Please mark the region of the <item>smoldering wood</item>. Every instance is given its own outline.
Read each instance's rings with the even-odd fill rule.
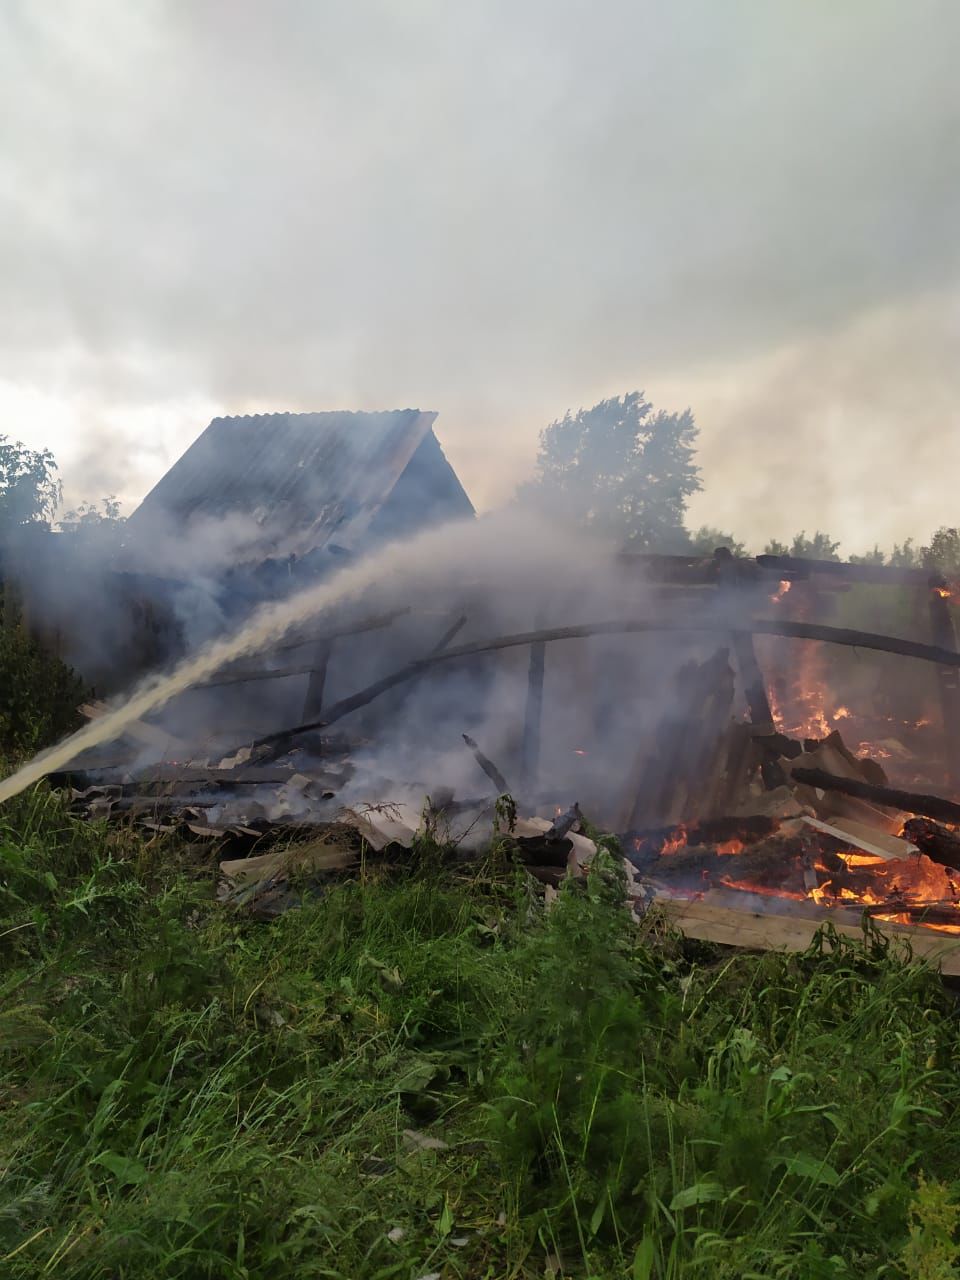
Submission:
[[[746,845],[768,838],[776,833],[781,825],[778,819],[762,815],[753,815],[745,817],[716,817],[704,818],[688,824],[684,823],[630,832],[624,838],[628,860],[659,858],[666,847],[719,845],[736,839]]]
[[[882,904],[865,904],[862,909],[868,916],[891,915],[906,915],[914,922],[918,923],[951,925],[957,927],[960,923],[960,903],[948,900],[921,903],[892,900]]]
[[[576,827],[582,824],[583,818],[578,803],[574,802],[566,811],[558,816],[546,834],[546,840],[555,841],[563,838]]]
[[[737,630],[733,635],[733,645],[744,693],[750,715],[751,723],[759,728],[774,728],[773,715],[761,669],[757,659],[752,635]]]
[[[535,790],[539,773],[541,729],[544,689],[546,644],[542,641],[535,641],[530,647],[527,692],[521,755],[521,773],[525,788],[530,791]]]
[[[783,786],[789,786],[789,778],[777,755],[772,750],[762,750],[760,765],[760,773],[764,788],[768,791],[773,791]]]
[[[747,784],[757,765],[757,754],[750,725],[734,723],[727,728],[725,753],[718,763],[718,769],[710,789],[709,813],[714,814],[727,814],[735,811],[746,791]]]
[[[755,736],[755,740],[758,746],[775,754],[780,757],[790,760],[795,759],[804,752],[805,748],[803,743],[782,733],[778,732],[769,735]]]
[[[960,822],[960,804],[932,795],[910,792],[869,783],[857,779],[835,776],[821,769],[800,767],[792,770],[793,781],[824,791],[834,791],[879,805],[950,822]]]
[[[519,836],[514,838],[514,842],[519,852],[520,860],[526,865],[534,865],[554,867],[566,869],[573,844],[568,838],[550,839],[548,833],[538,836]]]
[[[477,743],[468,734],[462,734],[463,741],[471,750],[478,764],[485,774],[494,783],[499,795],[509,794],[510,789],[503,775],[496,766],[480,749]]]
[[[633,864],[646,880],[652,880],[663,886],[686,890],[703,890],[711,884],[726,885],[733,883],[747,884],[774,893],[805,895],[804,866],[810,842],[806,837],[795,835],[787,837],[777,835],[747,846],[738,853],[722,853],[710,845],[686,846],[675,852],[669,852],[657,857],[631,858]]]
[[[960,870],[960,836],[926,817],[917,817],[908,820],[904,825],[903,836],[933,860],[953,869]]]

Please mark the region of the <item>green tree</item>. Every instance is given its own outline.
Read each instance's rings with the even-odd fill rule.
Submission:
[[[886,557],[884,552],[875,544],[874,548],[869,552],[858,555],[851,555],[849,559],[851,563],[865,565],[876,565],[881,566],[886,563]]]
[[[924,567],[951,575],[960,574],[960,530],[952,527],[941,527],[932,536],[930,544],[921,548],[920,558]]]
[[[61,500],[62,488],[57,475],[57,465],[50,450],[32,450],[20,442],[12,441],[6,435],[0,435],[0,532],[8,532],[12,529],[33,524],[49,524]]]
[[[804,530],[797,534],[789,545],[777,540],[770,540],[764,548],[764,554],[783,556],[787,555],[800,558],[838,561],[840,558],[838,554],[839,542],[834,540],[819,530],[809,539]]]
[[[67,533],[75,533],[114,534],[119,532],[125,523],[125,518],[121,514],[119,501],[112,495],[103,499],[101,504],[93,503],[82,503],[79,507],[64,514],[59,523],[60,530]]]
[[[790,554],[796,557],[803,558],[838,561],[840,558],[838,554],[839,542],[832,539],[827,534],[817,530],[811,539],[807,537],[803,530],[793,538]]]
[[[0,627],[0,753],[14,757],[49,746],[80,726],[82,719],[78,709],[87,692],[80,677],[41,644],[21,622]],[[6,607],[1,592],[0,607]]]
[[[895,544],[889,559],[890,566],[908,568],[919,567],[921,560],[921,552],[915,547],[913,538],[907,538],[903,544]]]
[[[687,499],[701,487],[698,470],[693,461],[698,431],[691,412],[671,413],[654,409],[641,392],[636,391],[566,415],[542,430],[535,480],[523,489],[523,496],[572,516],[578,523],[638,549],[672,549],[687,546],[687,535],[683,527]]]
[[[721,546],[729,548],[735,557],[744,557],[747,553],[745,544],[735,538],[732,534],[724,533],[720,529],[709,526],[702,526],[690,535],[690,547],[693,552],[708,555]]]

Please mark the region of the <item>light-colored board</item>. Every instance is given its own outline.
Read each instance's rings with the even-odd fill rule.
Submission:
[[[805,815],[804,823],[842,843],[851,845],[869,854],[888,860],[905,860],[919,855],[919,849],[908,841],[849,818],[837,818],[832,825]]]
[[[734,908],[711,902],[708,894],[702,900],[690,901],[657,897],[654,902],[681,931],[689,937],[745,949],[801,951],[808,947],[819,927],[828,921],[833,923],[838,934],[854,939],[862,937],[862,928],[853,911],[824,910],[812,916]],[[892,940],[908,941],[915,956],[940,967],[945,975],[960,975],[960,935],[943,934],[931,928],[875,921],[878,930]]]

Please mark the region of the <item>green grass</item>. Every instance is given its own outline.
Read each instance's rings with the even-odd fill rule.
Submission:
[[[641,937],[622,911],[615,862],[607,859],[585,885],[569,885],[549,913],[520,873],[493,868],[469,878],[439,869],[434,858],[390,880],[371,872],[267,926],[213,904],[213,871],[173,845],[152,845],[75,822],[41,789],[0,814],[0,1277],[117,1280],[164,1277],[478,1278],[566,1276],[614,1278],[907,1276],[935,1280],[957,1275],[960,1061],[955,1005],[935,974],[888,953],[874,937],[857,946],[824,937],[804,956],[728,954],[681,940],[653,922]]]

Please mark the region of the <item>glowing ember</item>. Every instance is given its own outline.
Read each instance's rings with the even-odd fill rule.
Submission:
[[[860,756],[869,756],[874,759],[883,760],[893,759],[892,754],[889,750],[877,743],[862,742],[857,745],[857,754]]]
[[[716,846],[716,853],[723,855],[736,855],[741,853],[745,847],[743,842],[737,838],[732,838]]]
[[[845,852],[838,856],[844,867],[842,874],[828,868],[821,860],[815,868],[822,878],[818,886],[810,890],[808,896],[819,905],[828,907],[833,905],[890,907],[887,911],[871,912],[875,919],[901,923],[917,924],[947,932],[960,933],[960,900],[955,882],[951,878],[947,868],[922,855],[915,859],[886,860],[861,853]],[[926,921],[922,913],[926,910],[937,913],[934,920]],[[956,925],[949,919],[955,913]]]
[[[782,580],[779,584],[778,590],[770,596],[771,603],[779,604],[790,590],[793,582],[786,580]]]

